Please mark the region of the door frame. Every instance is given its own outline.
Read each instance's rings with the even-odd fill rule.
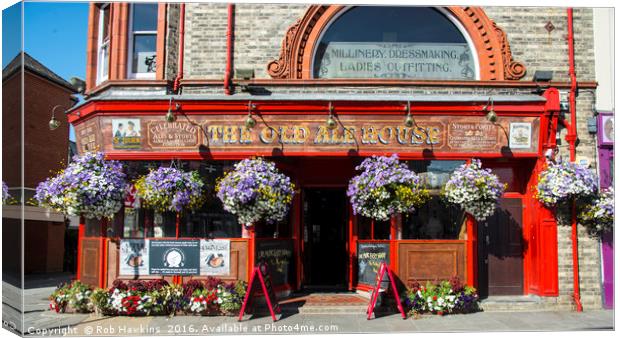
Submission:
[[[300,193],[299,204],[297,205],[299,217],[296,225],[299,235],[297,241],[299,249],[299,255],[297,255],[298,277],[297,289],[299,290],[306,286],[305,283],[304,258],[305,252],[304,233],[305,225],[304,205],[306,194],[306,189],[343,189],[346,195],[347,184],[304,184],[299,187]],[[353,282],[352,278],[355,252],[351,252],[355,246],[355,242],[353,234],[355,223],[355,217],[352,212],[351,205],[346,198],[347,214],[345,228],[345,248],[347,256],[347,260],[345,278],[346,278],[345,285],[349,290],[353,290]]]

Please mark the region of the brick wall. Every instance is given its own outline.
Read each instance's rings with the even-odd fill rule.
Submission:
[[[485,7],[488,16],[506,32],[514,59],[524,63],[528,71],[522,81],[531,81],[536,70],[553,70],[555,81],[568,81],[567,13],[565,8],[552,7],[544,8],[498,7]],[[303,16],[309,5],[289,4],[236,4],[234,15],[233,69],[253,69],[257,79],[269,79],[266,69],[268,63],[279,56],[282,40],[288,27]],[[186,17],[184,53],[185,61],[184,79],[222,80],[225,72],[226,54],[227,4],[187,3],[186,8]],[[315,95],[327,93],[346,93],[367,95],[380,94],[452,95],[459,94],[499,95],[504,94],[529,94],[532,89],[514,88],[463,87],[422,87],[318,86],[266,85],[266,89],[274,93],[305,93]],[[584,231],[579,232],[581,291],[585,309],[601,307],[600,264],[598,241],[588,237]],[[575,8],[574,15],[576,74],[579,81],[594,81],[593,12],[587,8]],[[565,307],[570,306],[572,299],[572,252],[569,226],[558,226],[559,285],[560,296],[545,300]],[[587,118],[591,117],[594,100],[594,92],[590,90],[581,90],[577,99],[577,127],[579,138],[577,155],[589,157],[593,168],[597,167],[595,137],[587,132]],[[170,36],[166,77],[170,79],[175,76],[176,42],[176,34],[172,26],[169,30]],[[222,84],[212,85],[188,86],[183,88],[183,94],[223,94]],[[568,145],[564,138],[567,130],[562,130],[560,148],[562,157],[568,160]],[[549,33],[544,27],[549,21],[556,28]],[[176,9],[169,8],[169,17],[177,15]]]
[[[24,181],[25,187],[36,188],[37,184],[50,176],[51,172],[55,172],[66,165],[68,153],[69,125],[63,109],[57,108],[55,116],[61,123],[58,129],[51,131],[48,126],[52,110],[55,105],[62,105],[65,109],[70,107],[74,104],[70,99],[70,94],[67,90],[26,71],[24,82],[24,138],[25,142],[24,175]]]

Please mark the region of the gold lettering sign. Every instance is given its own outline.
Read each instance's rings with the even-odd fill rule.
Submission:
[[[200,127],[185,121],[170,122],[158,121],[149,121],[147,125],[147,137],[148,145],[154,149],[194,149],[199,145],[200,139]]]
[[[245,115],[192,115],[189,121],[164,122],[159,116],[145,116],[137,118],[146,128],[142,151],[162,151],[187,152],[208,151],[212,153],[235,153],[255,155],[286,154],[315,153],[328,152],[344,154],[378,152],[419,153],[423,152],[444,153],[498,153],[508,151],[523,153],[536,153],[538,149],[539,119],[535,117],[501,117],[497,123],[490,123],[482,116],[415,116],[415,124],[411,127],[404,126],[404,115],[341,115],[337,117],[337,127],[331,130],[326,126],[326,115],[264,115],[251,130],[245,127]],[[98,117],[103,127],[101,148],[107,151],[130,151],[115,147],[112,129],[112,119],[108,117]],[[522,142],[511,149],[509,143],[512,127],[515,123],[530,126],[521,129],[520,139],[530,138],[531,142]],[[529,135],[521,135],[524,131],[531,131]],[[81,130],[78,124],[76,131]]]

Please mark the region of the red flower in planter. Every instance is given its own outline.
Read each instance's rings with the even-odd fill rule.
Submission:
[[[433,296],[433,301],[437,301],[437,296]]]
[[[122,304],[125,309],[127,314],[131,315],[136,313],[138,305],[140,300],[140,296],[127,296],[122,299]]]

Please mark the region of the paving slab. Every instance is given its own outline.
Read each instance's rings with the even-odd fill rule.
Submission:
[[[29,333],[34,336],[60,336],[64,334],[70,336],[116,336],[167,335],[190,336],[245,334],[288,334],[341,333],[452,332],[545,331],[604,330],[613,330],[613,310],[598,310],[580,313],[570,312],[481,312],[470,314],[460,314],[441,316],[429,315],[403,320],[399,314],[384,315],[367,321],[365,315],[351,314],[286,314],[278,321],[274,323],[269,315],[258,315],[238,323],[237,317],[227,316],[219,317],[183,316],[167,317],[163,316],[145,317],[108,317],[91,314],[58,314],[48,311],[31,312],[24,317],[25,321],[36,328]]]

